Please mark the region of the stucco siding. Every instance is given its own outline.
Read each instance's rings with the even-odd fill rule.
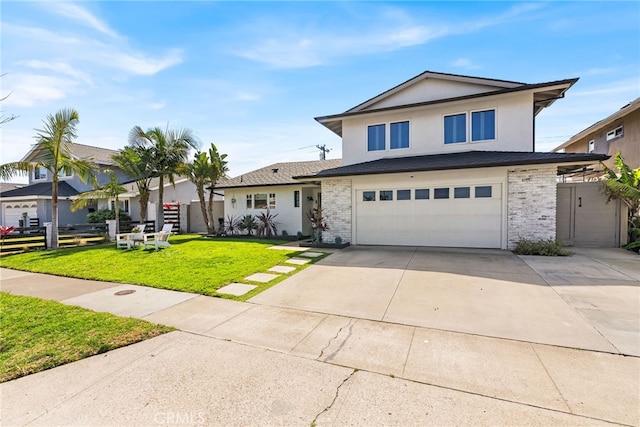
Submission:
[[[508,248],[512,249],[520,238],[534,240],[556,238],[556,216],[557,166],[553,166],[535,166],[510,169],[508,173],[508,220],[507,230],[508,238]]]
[[[399,157],[478,150],[487,151],[533,151],[533,128],[532,93],[516,93],[508,96],[482,98],[438,105],[404,109],[400,111],[391,111],[347,118],[343,119],[343,165],[347,165],[370,161],[386,157]],[[444,144],[444,116],[466,112],[468,117],[472,111],[496,109],[496,136],[493,140],[452,144]],[[397,149],[390,149],[388,137],[386,150],[367,152],[367,131],[369,125],[386,124],[388,134],[390,122],[409,121],[409,148]]]

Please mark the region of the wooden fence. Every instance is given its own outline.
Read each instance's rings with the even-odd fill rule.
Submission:
[[[59,247],[83,246],[93,244],[98,244],[106,242],[108,238],[108,228],[107,224],[77,224],[73,225],[58,226],[58,243]],[[46,227],[20,227],[2,239],[0,254],[5,254],[37,250],[47,249],[47,244]]]

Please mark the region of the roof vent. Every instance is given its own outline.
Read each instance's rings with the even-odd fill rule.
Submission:
[[[279,169],[277,168],[272,168],[272,173],[277,173]]]

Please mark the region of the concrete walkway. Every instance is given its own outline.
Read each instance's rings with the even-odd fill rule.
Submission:
[[[607,339],[614,351],[594,351],[429,327],[389,320],[390,298],[380,320],[253,303],[244,303],[151,288],[71,279],[0,269],[2,291],[31,295],[175,326],[179,331],[0,385],[3,425],[311,425],[502,425],[640,425],[640,358],[611,354],[620,351]],[[574,302],[568,307],[585,308],[588,300],[601,304],[603,298],[611,304],[602,311],[616,313],[617,298],[633,297],[633,293],[618,295],[617,290],[636,287],[632,281],[624,278],[607,294],[580,291],[580,284],[565,285],[557,298]],[[514,274],[510,282],[526,285],[527,289],[556,288],[548,284],[532,285],[533,275],[567,281],[574,273],[568,264],[563,271],[539,258],[522,260],[534,272]],[[309,280],[333,264],[340,270],[341,256],[361,256],[358,251],[337,253],[270,289],[275,292],[310,271]],[[601,264],[594,271],[609,268],[628,276],[637,268],[626,259],[613,257],[600,261],[582,253],[578,255]],[[418,265],[401,271],[406,273],[451,268],[441,262],[432,266]],[[388,266],[377,267],[374,283],[393,273]],[[386,262],[401,265],[400,253],[384,257]],[[481,252],[489,265],[500,254]],[[324,285],[332,290],[335,276],[325,277]],[[607,324],[606,315],[594,316],[596,323]],[[345,270],[346,278],[357,282],[358,275]],[[373,290],[359,296],[359,300],[377,296]],[[506,293],[502,301],[527,296]],[[514,323],[523,324],[516,311],[510,312]],[[114,294],[126,288],[137,292],[120,296]],[[455,288],[449,290],[458,298],[463,290]],[[587,322],[589,312],[576,314]],[[352,297],[346,290],[339,299]],[[353,299],[349,306],[362,309]]]

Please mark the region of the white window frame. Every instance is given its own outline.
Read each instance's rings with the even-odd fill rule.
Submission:
[[[267,202],[267,209],[275,209],[276,207],[276,193],[268,193]]]
[[[412,145],[411,141],[412,137],[412,121],[409,119],[399,119],[397,120],[388,121],[382,122],[378,122],[366,124],[365,129],[366,133],[365,138],[365,149],[367,154],[384,153],[393,152],[397,152],[410,149]],[[409,129],[409,143],[408,147],[391,148],[391,124],[402,123],[407,121]],[[368,148],[369,139],[368,136],[368,130],[370,126],[385,125],[385,148],[382,150],[376,150],[370,151]]]
[[[588,148],[587,153],[593,153],[595,150],[595,140],[590,140],[588,143]]]
[[[611,141],[611,140],[623,137],[624,135],[623,125],[621,125],[606,133],[606,139],[607,141]]]
[[[46,181],[48,177],[48,171],[47,169],[43,167],[40,167],[35,169],[33,175],[33,180],[36,181]],[[40,174],[44,174],[44,177],[38,177],[36,176],[36,172],[39,172]]]
[[[441,115],[442,135],[441,145],[444,147],[449,147],[467,144],[479,144],[496,141],[498,138],[498,107],[486,107],[484,108],[479,108],[471,110],[460,111],[443,114]],[[494,111],[494,139],[487,139],[472,141],[472,114],[475,112],[483,112],[486,111]],[[465,142],[460,142],[445,144],[445,127],[444,123],[445,117],[460,115],[464,113],[466,118],[465,129]]]

